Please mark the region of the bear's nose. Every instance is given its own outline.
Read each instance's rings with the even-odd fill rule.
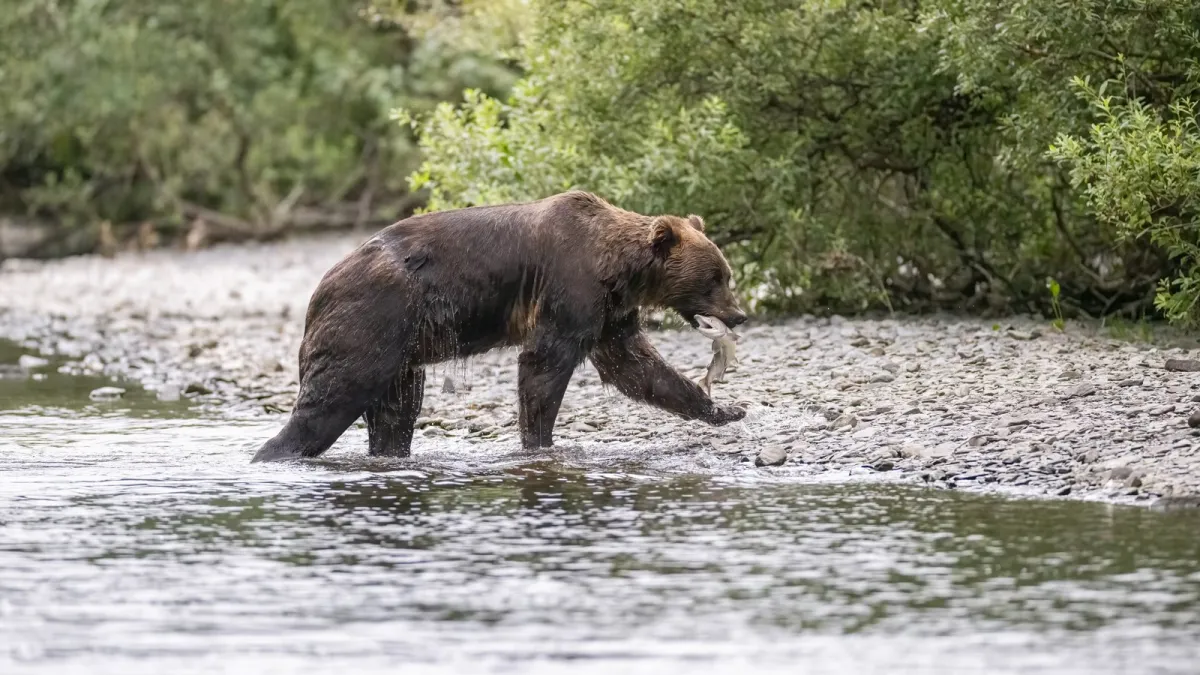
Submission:
[[[739,311],[731,315],[725,323],[730,327],[735,327],[745,323],[747,320],[747,315],[744,313]]]

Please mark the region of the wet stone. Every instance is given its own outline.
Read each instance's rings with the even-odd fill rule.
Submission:
[[[786,449],[780,445],[768,445],[760,451],[754,461],[755,465],[759,467],[772,466],[778,466],[784,464],[788,457]]]
[[[90,391],[89,398],[98,401],[107,401],[120,399],[126,393],[125,389],[117,387],[101,387]]]
[[[49,361],[46,359],[30,355],[23,355],[19,357],[17,365],[22,369],[31,370],[43,367],[48,365]]]
[[[873,460],[868,466],[875,471],[882,472],[891,471],[895,465],[893,459],[889,457],[880,457]]]
[[[191,394],[205,396],[212,394],[213,390],[201,383],[197,382],[193,382],[188,384],[184,391],[185,394]]]

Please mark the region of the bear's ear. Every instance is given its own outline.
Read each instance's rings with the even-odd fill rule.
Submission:
[[[704,233],[705,229],[705,224],[703,220],[699,215],[692,214],[687,217],[689,222],[697,231]]]
[[[679,242],[679,235],[670,219],[659,217],[652,222],[651,244],[655,254],[665,259],[669,254],[670,250]]]

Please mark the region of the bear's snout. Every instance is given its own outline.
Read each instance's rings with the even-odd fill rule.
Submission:
[[[729,327],[732,328],[744,324],[748,318],[744,312],[736,311],[734,313],[726,317],[722,317],[722,321]]]

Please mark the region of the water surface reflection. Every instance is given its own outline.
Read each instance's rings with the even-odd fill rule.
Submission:
[[[165,409],[134,417],[119,409],[63,409],[39,404],[0,411],[0,666],[5,673],[306,672],[614,672],[815,672],[1076,673],[1195,672],[1200,652],[1200,523],[1195,512],[1166,513],[1079,503],[998,499],[890,486],[805,485],[735,476],[654,473],[638,462],[579,463],[579,454],[539,454],[452,444],[409,462],[372,462],[361,456],[362,430],[352,432],[331,460],[300,466],[249,465],[247,459],[278,419],[231,421]]]

